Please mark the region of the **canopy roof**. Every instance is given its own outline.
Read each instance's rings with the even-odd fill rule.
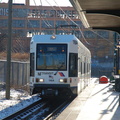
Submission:
[[[107,30],[111,30],[119,33],[120,35],[120,0],[70,0],[71,3],[76,10],[77,10],[81,20],[86,28],[99,29]]]

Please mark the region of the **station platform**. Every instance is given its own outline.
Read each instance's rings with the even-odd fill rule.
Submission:
[[[92,79],[91,84],[83,90],[79,96],[75,98],[73,102],[55,119],[58,120],[120,120],[120,114],[119,97],[119,92],[114,91],[113,86],[113,85],[109,83],[109,82],[105,84],[101,84],[99,83],[99,79]]]

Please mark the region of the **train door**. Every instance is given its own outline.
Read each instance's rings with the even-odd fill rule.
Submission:
[[[34,65],[34,60],[35,62],[34,58],[35,60],[34,53],[30,53],[30,95],[34,94],[33,93],[33,84],[32,84],[34,81],[34,77],[35,73],[34,70],[35,72],[34,68],[35,66]]]
[[[34,76],[34,53],[30,53],[30,76]]]
[[[69,56],[69,76],[71,80],[71,85],[70,83],[73,94],[77,95],[78,93],[78,88],[77,90],[78,86],[77,88],[78,78],[78,54],[76,53],[70,53]]]
[[[78,54],[76,53],[70,53],[69,56],[69,77],[78,77]]]
[[[78,59],[78,92],[79,94],[82,90],[82,82],[81,84],[82,80],[81,78],[82,74],[81,76],[82,68],[81,70],[82,64],[82,62],[81,55]]]

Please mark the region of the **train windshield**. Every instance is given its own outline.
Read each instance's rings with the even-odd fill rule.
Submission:
[[[67,44],[37,44],[37,48],[36,59],[36,69],[39,70],[66,70],[67,68]]]

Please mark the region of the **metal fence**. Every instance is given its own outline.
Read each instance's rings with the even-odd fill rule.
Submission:
[[[98,77],[98,78],[102,76],[105,76],[109,78],[111,77],[114,65],[113,66],[113,62],[108,62],[104,63],[99,63],[95,64],[93,63],[91,67],[91,76],[94,77]]]
[[[24,62],[12,61],[11,64],[11,74],[10,83],[10,87],[16,89],[23,89],[28,91],[29,93],[29,69],[30,65],[29,62]],[[103,75],[108,76],[106,77],[110,77],[111,75],[111,73],[113,69],[113,62],[109,62],[107,63],[100,63],[94,64],[93,62],[92,67],[92,77],[99,77]],[[6,78],[6,68],[7,62],[5,60],[1,60],[0,63],[0,90],[5,88]]]
[[[18,89],[25,89],[25,90],[29,88],[29,83],[28,85],[29,81],[29,62],[20,62],[12,61],[11,64],[11,72],[10,85],[11,89],[12,87]],[[5,88],[6,76],[6,68],[7,62],[5,61],[0,61],[0,90],[4,88]]]

